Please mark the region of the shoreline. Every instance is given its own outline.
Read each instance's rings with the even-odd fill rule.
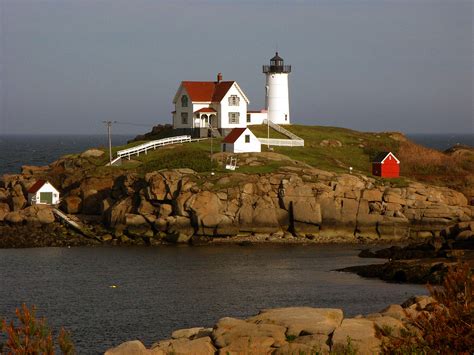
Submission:
[[[333,232],[325,237],[323,233],[317,236],[294,236],[290,233],[268,234],[262,233],[221,237],[201,235],[194,235],[185,241],[174,240],[165,238],[153,241],[140,238],[134,239],[123,236],[119,238],[112,238],[112,232],[107,231],[104,233],[86,237],[79,232],[67,227],[60,223],[53,223],[45,225],[0,225],[0,249],[56,247],[97,246],[123,247],[134,246],[146,247],[167,246],[186,246],[193,247],[219,245],[249,246],[254,245],[277,245],[281,246],[288,245],[356,245],[372,247],[394,245],[406,245],[415,239],[395,240],[386,239],[372,240],[363,240],[357,239],[352,235],[342,235],[334,236]]]
[[[384,343],[390,340],[392,336],[398,336],[405,331],[412,330],[412,320],[423,313],[432,312],[436,300],[429,296],[413,296],[401,304],[392,304],[377,312],[346,318],[343,309],[335,308],[294,307],[262,309],[258,314],[244,319],[229,317],[220,318],[212,327],[196,326],[192,328],[177,329],[171,332],[170,338],[156,341],[148,349],[140,340],[130,340],[106,350],[104,355],[150,354],[161,355],[174,353],[179,354],[287,354],[342,353],[356,353],[361,355],[379,353]]]

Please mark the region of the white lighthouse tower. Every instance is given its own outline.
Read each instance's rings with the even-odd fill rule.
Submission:
[[[266,86],[265,107],[268,112],[268,119],[274,123],[279,124],[290,124],[289,100],[288,79],[288,75],[291,71],[291,65],[284,65],[284,61],[277,53],[270,61],[270,65],[263,65],[263,72],[266,76]]]

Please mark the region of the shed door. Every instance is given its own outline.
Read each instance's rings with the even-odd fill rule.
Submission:
[[[52,204],[53,197],[53,193],[51,192],[40,192],[40,203]]]

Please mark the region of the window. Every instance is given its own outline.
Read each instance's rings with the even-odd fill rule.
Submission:
[[[239,122],[240,113],[238,112],[229,112],[229,124],[238,124]]]
[[[285,115],[285,121],[289,120],[288,119],[288,115],[286,113]]]
[[[248,113],[246,117],[246,121],[247,123],[251,123],[251,114]]]
[[[184,124],[188,124],[188,113],[186,112],[182,112],[181,115],[181,123]]]
[[[188,97],[185,95],[184,94],[181,98],[181,106],[184,107],[188,107]]]
[[[250,143],[250,135],[245,135],[245,143]]]
[[[232,95],[228,98],[229,106],[239,106],[240,104],[240,98],[236,95]]]

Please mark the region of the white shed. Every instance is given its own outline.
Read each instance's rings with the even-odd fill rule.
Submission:
[[[261,144],[258,138],[247,128],[234,128],[224,139],[222,145],[222,152],[238,153],[261,152]]]
[[[60,196],[59,191],[55,189],[53,185],[47,181],[43,180],[38,180],[28,191],[28,201],[30,205],[39,204],[43,204],[54,205],[59,204],[60,200]]]

